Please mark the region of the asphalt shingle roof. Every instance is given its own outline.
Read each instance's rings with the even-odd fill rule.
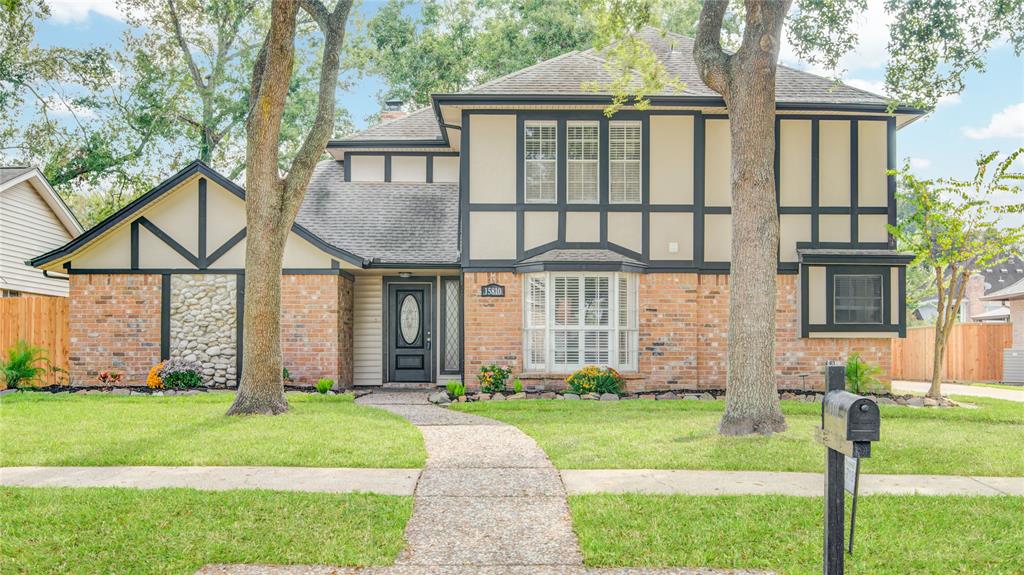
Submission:
[[[432,140],[443,141],[437,120],[431,107],[425,107],[410,113],[403,117],[384,122],[357,133],[334,141],[338,142],[359,141],[417,140]]]
[[[459,261],[459,192],[457,183],[345,182],[342,164],[333,160],[321,162],[316,166],[296,221],[327,243],[366,259],[379,258],[381,263],[424,264],[453,264]]]
[[[460,92],[462,94],[560,94],[571,95],[596,94],[583,88],[586,83],[609,84],[611,78],[605,67],[605,61],[594,48],[581,52],[572,52],[540,63],[531,67]],[[776,97],[778,102],[793,103],[866,104],[887,104],[886,98],[826,78],[780,65],[777,72],[776,85]],[[694,39],[674,33],[663,33],[653,28],[646,28],[637,35],[649,44],[670,75],[685,84],[683,91],[648,95],[653,96],[672,96],[721,97],[702,82],[693,55]]]
[[[0,167],[0,185],[14,179],[34,169],[30,167]]]
[[[622,263],[643,266],[642,262],[628,256],[606,249],[552,249],[520,261],[519,264],[548,263],[564,262],[569,263]]]

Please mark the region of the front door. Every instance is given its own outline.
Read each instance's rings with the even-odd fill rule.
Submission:
[[[389,283],[388,288],[388,362],[389,382],[432,382],[432,341],[431,326],[432,290],[430,284],[415,284]]]

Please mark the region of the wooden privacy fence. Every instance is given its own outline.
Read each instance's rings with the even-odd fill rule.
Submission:
[[[29,296],[27,297],[0,298],[0,356],[6,358],[6,350],[12,346],[19,340],[25,340],[30,344],[44,349],[53,366],[68,370],[69,331],[68,324],[68,298],[61,297]],[[46,379],[47,384],[67,383],[67,375],[51,372]]]
[[[1003,350],[1012,346],[1012,324],[980,324],[958,324],[954,326],[948,340],[943,366],[942,380],[947,381],[998,381],[1002,379],[1003,359]],[[906,339],[892,339],[892,379],[930,381],[934,354],[934,326],[908,328]]]

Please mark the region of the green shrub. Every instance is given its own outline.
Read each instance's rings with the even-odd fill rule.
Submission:
[[[283,367],[282,370],[282,378],[284,382],[290,382],[292,379],[289,371],[287,367]]]
[[[510,366],[499,366],[495,364],[481,366],[480,373],[477,378],[484,393],[496,393],[505,391],[507,379],[511,373]]]
[[[322,394],[326,394],[334,385],[334,380],[327,378],[321,378],[316,382],[315,387],[318,393]]]
[[[453,381],[446,383],[446,389],[450,397],[457,398],[465,395],[466,390],[465,386],[462,382],[456,381]]]
[[[593,366],[586,366],[569,376],[566,380],[571,392],[578,394],[595,393],[599,394],[608,393],[620,394],[624,381],[619,373],[610,367],[603,369]]]
[[[513,389],[516,394],[521,393],[523,390],[523,386],[521,380],[518,378],[516,378],[513,383]]]
[[[19,340],[6,351],[6,359],[0,359],[0,384],[0,388],[10,388],[29,387],[41,382],[42,377],[46,374],[49,361],[45,354],[45,349],[29,345],[25,340]]]
[[[189,361],[181,359],[171,359],[163,363],[163,368],[160,370],[159,375],[164,387],[170,389],[187,389],[199,387],[203,385],[202,375],[201,377],[202,366],[196,362]]]
[[[845,378],[847,391],[857,394],[885,391],[885,385],[876,378],[875,376],[882,372],[882,369],[863,360],[857,352],[853,352],[848,357],[845,369]]]

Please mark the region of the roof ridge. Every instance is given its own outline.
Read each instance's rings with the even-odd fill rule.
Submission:
[[[521,69],[488,81],[484,83],[461,90],[460,92],[467,90],[476,90],[493,85],[500,81],[503,81],[517,77],[539,66],[557,61],[574,54],[578,54],[579,50],[573,50],[542,61]]]

